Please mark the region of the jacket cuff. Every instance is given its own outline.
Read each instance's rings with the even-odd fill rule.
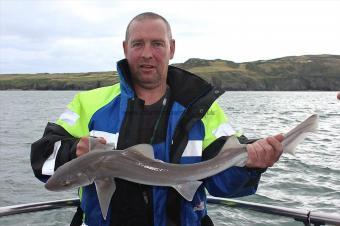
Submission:
[[[257,168],[243,167],[249,172],[255,172],[259,174],[265,173],[264,172],[268,169],[266,168]]]
[[[268,169],[266,168],[254,168],[244,167],[248,173],[249,175],[249,179],[247,183],[246,182],[245,187],[252,187],[256,189],[257,189],[259,182],[260,179],[262,174],[263,173]]]
[[[80,139],[76,139],[76,140],[72,146],[70,152],[70,160],[72,160],[76,158],[77,158],[76,151],[77,147],[77,143],[78,144]]]

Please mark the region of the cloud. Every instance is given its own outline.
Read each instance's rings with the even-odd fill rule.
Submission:
[[[54,1],[32,0],[0,0],[0,73],[101,71],[113,69],[116,61],[123,57],[122,44],[127,24],[133,16],[146,11],[153,11],[162,15],[169,20],[176,42],[176,53],[172,62],[182,62],[191,57],[210,59],[220,58],[239,62],[274,58],[289,55],[314,54],[340,54],[340,47],[338,43],[340,36],[339,26],[340,16],[338,12],[340,2],[332,1],[245,1],[148,1],[62,0]]]
[[[1,27],[1,34],[7,36],[12,36],[14,35],[24,37],[30,39],[36,39],[40,40],[47,39],[52,39],[62,37],[93,37],[114,36],[120,34],[121,27],[118,26],[119,29],[108,29],[109,22],[118,22],[114,15],[110,15],[110,19],[108,13],[102,14],[98,11],[94,10],[82,11],[80,5],[71,4],[79,1],[28,1],[5,1],[5,6],[6,10],[1,11],[2,26]]]
[[[1,26],[0,49],[0,73],[50,72],[72,72],[94,70],[113,70],[113,53],[122,52],[121,47],[121,40],[123,39],[124,27],[118,24],[124,24],[120,22],[119,15],[101,16],[102,12],[101,9],[89,11],[89,5],[83,6],[76,1],[57,1],[53,2],[39,1],[1,1]],[[115,54],[122,58],[124,54]],[[102,15],[109,15],[107,12]],[[106,57],[105,61],[101,57]],[[117,25],[113,26],[116,21]]]

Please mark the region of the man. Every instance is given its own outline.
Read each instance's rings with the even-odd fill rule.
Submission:
[[[35,175],[42,181],[46,181],[56,168],[68,161],[85,154],[89,151],[88,136],[102,137],[102,143],[114,143],[117,149],[124,149],[139,143],[149,143],[153,145],[155,157],[164,161],[182,164],[200,162],[214,157],[228,137],[236,134],[220,108],[215,101],[224,92],[212,86],[199,77],[188,72],[168,65],[175,53],[175,41],[172,37],[169,23],[162,17],[153,13],[143,13],[132,19],[127,28],[123,46],[126,59],[119,61],[117,67],[120,78],[120,84],[79,93],[60,117],[56,124],[48,123],[42,139],[32,144],[31,161]],[[199,188],[191,202],[184,200],[172,189],[165,187],[152,187],[116,179],[117,188],[112,198],[106,221],[102,218],[95,187],[90,185],[80,189],[81,208],[84,213],[83,221],[87,225],[184,225],[213,225],[207,214],[205,188],[214,196],[233,197],[255,194],[262,171],[276,163],[282,153],[282,135],[276,135],[247,145],[248,159],[245,167],[233,167],[204,180],[204,185]],[[243,136],[238,136],[241,142],[251,143]]]

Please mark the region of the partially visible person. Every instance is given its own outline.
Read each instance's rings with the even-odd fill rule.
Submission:
[[[169,61],[173,58],[175,51],[175,44],[169,23],[158,14],[148,12],[135,16],[128,25],[126,31],[126,36],[123,46],[125,58],[116,64],[121,83],[115,85],[78,93],[56,123],[48,123],[42,138],[32,144],[31,157],[32,168],[37,178],[45,182],[58,167],[71,160],[89,152],[88,136],[102,137],[102,142],[113,143],[117,149],[125,149],[136,144],[145,143],[152,144],[156,158],[166,162],[185,164],[200,162],[213,158],[217,154],[228,137],[236,135],[242,143],[247,143],[248,159],[245,167],[232,167],[216,175],[203,180],[203,185],[199,188],[191,202],[186,201],[171,188],[165,187],[153,187],[134,183],[116,178],[116,190],[112,198],[107,219],[102,217],[94,184],[84,187],[80,190],[81,206],[84,215],[80,214],[81,221],[88,225],[122,225],[126,226],[139,225],[171,226],[176,225],[188,226],[201,225],[205,226],[214,224],[207,214],[205,188],[212,195],[222,197],[237,197],[254,194],[257,188],[262,173],[279,159],[282,153],[282,134],[251,142],[244,135],[237,134],[216,101],[223,92],[192,73],[169,65]]]

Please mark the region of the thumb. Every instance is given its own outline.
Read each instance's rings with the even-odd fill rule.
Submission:
[[[81,137],[79,140],[78,145],[82,147],[88,147],[89,145],[89,138],[87,137]]]
[[[107,142],[104,137],[98,137],[99,140],[98,141],[102,144],[106,144]]]
[[[282,142],[285,138],[283,134],[278,134],[273,137],[278,140],[280,142]]]

